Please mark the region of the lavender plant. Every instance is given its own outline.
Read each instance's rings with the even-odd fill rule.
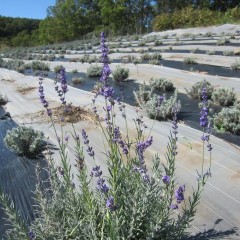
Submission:
[[[8,100],[8,98],[4,95],[0,94],[0,106],[3,105],[7,104]]]
[[[100,77],[101,75],[102,68],[100,66],[96,65],[91,65],[87,70],[87,76],[90,77]]]
[[[188,95],[193,98],[200,99],[201,99],[203,86],[205,86],[207,89],[207,95],[208,99],[210,99],[214,90],[214,88],[211,84],[211,83],[205,80],[201,81],[200,81],[193,84],[190,90],[186,89],[185,89]]]
[[[49,180],[51,184],[51,190],[41,188],[41,183],[37,186],[36,197],[38,211],[33,222],[29,225],[17,217],[13,207],[9,205],[5,195],[1,194],[0,200],[2,201],[12,227],[7,233],[9,239],[107,239],[181,239],[185,234],[196,213],[196,207],[199,202],[202,191],[210,174],[209,170],[205,174],[203,167],[198,179],[197,188],[187,200],[185,196],[185,190],[187,186],[177,184],[176,175],[176,164],[178,133],[178,122],[177,118],[178,104],[173,105],[172,112],[173,120],[168,143],[165,163],[161,162],[158,155],[153,156],[152,168],[147,168],[145,154],[154,141],[150,133],[146,135],[147,128],[142,116],[137,113],[134,123],[136,127],[136,136],[129,135],[127,116],[122,98],[115,99],[114,90],[109,83],[109,76],[111,72],[109,65],[108,51],[104,32],[101,37],[102,64],[103,62],[102,74],[100,80],[102,85],[93,99],[93,110],[98,117],[98,110],[95,104],[97,98],[102,97],[105,103],[103,108],[105,117],[103,123],[99,120],[99,125],[102,131],[106,149],[105,157],[108,168],[108,173],[104,171],[101,165],[97,164],[97,156],[85,129],[79,135],[73,126],[72,137],[75,141],[74,151],[79,171],[77,175],[73,174],[68,160],[67,149],[69,142],[69,136],[59,137],[52,118],[52,113],[46,100],[42,80],[39,87],[40,97],[55,130],[59,145],[61,162],[60,166],[56,166],[50,154],[48,158],[49,162]],[[204,108],[201,112],[201,125],[204,131],[202,136],[203,144],[207,143],[210,151],[209,134],[206,130],[209,124],[206,119],[208,111]],[[93,167],[89,173],[85,160],[85,154],[89,155]],[[126,129],[122,130],[118,125],[120,116],[126,124]],[[203,93],[203,107],[206,103],[206,92],[204,88]],[[162,96],[158,101],[159,106],[163,103]],[[117,117],[117,110],[122,114]],[[75,185],[74,176],[78,178]],[[66,89],[66,81],[63,88]],[[87,149],[85,153],[83,146]]]
[[[114,81],[119,82],[121,82],[125,80],[129,77],[129,70],[128,68],[124,68],[119,66],[117,66],[115,70],[116,71],[112,71],[114,72],[112,73]]]
[[[157,86],[157,84],[162,85],[162,81],[156,81],[154,80],[150,82],[151,87],[150,91],[145,84],[139,86],[139,91],[134,91],[135,100],[143,111],[147,114],[148,117],[152,119],[163,120],[171,119],[172,117],[172,110],[176,104],[178,107],[178,111],[180,111],[181,105],[180,101],[177,100],[177,91],[173,92],[175,93],[167,99],[165,96],[163,99],[163,101],[161,101],[161,105],[159,105],[159,99],[161,99],[161,96],[157,96],[159,95],[153,93],[153,91],[156,87],[163,88],[163,87],[163,86]],[[168,83],[164,86],[164,88],[168,84]]]
[[[235,94],[234,89],[226,88],[217,88],[219,89],[215,89],[212,94],[212,97],[211,97],[214,103],[219,104],[221,106],[233,106],[237,98],[236,97],[236,92]]]
[[[44,148],[44,135],[43,133],[39,131],[35,131],[34,129],[26,127],[27,126],[21,126],[8,131],[4,139],[5,144],[12,150],[16,152],[17,154],[22,156],[26,156],[30,158],[35,158],[38,154],[42,152]]]
[[[169,80],[165,78],[151,78],[149,82],[151,87],[152,87],[156,90],[161,91],[173,91],[175,89],[174,85],[171,80]]]
[[[232,107],[228,108],[223,108],[219,113],[214,116],[213,121],[214,127],[217,131],[222,132],[230,132],[237,135],[240,135],[240,111],[239,104],[240,103],[236,104]]]

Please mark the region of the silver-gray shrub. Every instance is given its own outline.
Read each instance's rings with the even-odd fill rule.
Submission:
[[[230,132],[237,135],[240,135],[240,108],[236,107],[231,107],[229,108],[223,108],[218,114],[214,116],[213,120],[214,128],[219,131],[222,132]]]
[[[163,44],[161,40],[155,40],[154,43],[155,46],[159,46]]]
[[[129,77],[129,70],[128,68],[124,68],[120,66],[117,66],[115,70],[112,72],[113,80],[117,82],[121,82],[125,80]]]
[[[221,46],[226,45],[224,44],[230,43],[230,39],[225,37],[221,37],[220,40],[219,38],[216,44],[216,45]]]
[[[234,52],[229,50],[225,50],[227,51],[223,51],[223,55],[226,56],[233,56],[234,54]]]
[[[237,60],[231,65],[231,69],[235,71],[240,70],[240,60]]]
[[[204,85],[206,86],[207,91],[207,95],[208,99],[210,99],[214,90],[214,87],[210,84],[211,83],[205,80],[204,80],[202,81],[201,81],[194,83],[190,89],[191,90],[185,89],[188,95],[193,98],[198,99],[200,100],[201,98],[201,90]]]
[[[33,61],[32,64],[32,70],[35,71],[37,70],[42,71],[48,71],[50,70],[49,65],[43,62],[39,61]]]
[[[37,157],[37,155],[41,153],[44,147],[44,135],[41,131],[37,131],[32,128],[24,126],[21,126],[8,131],[4,139],[5,144],[12,150],[16,152],[19,155],[28,157],[33,158]]]
[[[173,95],[168,98],[167,100],[166,96],[160,105],[159,101],[159,97],[158,95],[153,93],[154,88],[152,87],[149,89],[145,84],[139,86],[139,90],[134,92],[135,99],[137,103],[141,108],[146,113],[148,117],[152,119],[165,120],[171,118],[172,114],[172,110],[175,105],[177,104],[178,108],[179,111],[181,107],[180,101],[177,100],[177,91],[175,91]]]
[[[145,46],[146,44],[146,42],[144,41],[140,41],[139,43],[138,41],[138,46]]]
[[[0,59],[0,67],[3,68],[9,69],[17,71],[20,69],[20,72],[22,67],[24,65],[24,61],[20,60],[16,59],[18,60],[5,60],[1,58]]]
[[[160,65],[160,61],[155,59],[152,59],[151,61],[150,59],[148,63],[154,65]]]
[[[142,61],[150,60],[151,58],[151,54],[147,53],[143,53],[143,55],[142,53],[140,57]]]
[[[160,52],[156,52],[152,54],[151,55],[151,59],[154,60],[161,60],[162,58],[162,54]]]
[[[173,91],[175,89],[174,85],[171,80],[169,80],[165,78],[151,78],[149,82],[151,87],[155,88],[154,89],[154,90],[163,91]]]
[[[162,54],[158,52],[156,52],[152,54],[146,53],[141,54],[141,56],[140,56],[142,61],[153,60],[161,60],[162,58]]]
[[[98,60],[97,56],[93,55],[95,56],[92,56],[88,57],[87,61],[89,64],[93,63],[98,62]]]
[[[177,91],[175,91],[175,93],[168,99],[165,98],[159,107],[159,96],[155,94],[151,97],[149,101],[147,101],[145,105],[142,106],[144,111],[146,112],[147,116],[151,119],[164,120],[171,119],[172,117],[173,108],[177,105],[178,111],[180,111],[181,105],[180,101],[177,100]]]
[[[183,61],[184,64],[197,64],[196,60],[190,57],[186,57],[188,58],[184,58]]]
[[[154,88],[149,89],[149,87],[144,83],[143,85],[139,85],[139,90],[137,91],[133,91],[135,100],[140,107],[143,108],[143,107],[147,102],[148,101],[149,101],[152,95],[153,89]]]
[[[87,70],[87,76],[90,77],[100,77],[102,72],[102,68],[100,66],[96,65],[91,65]]]
[[[61,65],[57,65],[54,67],[54,71],[56,74],[60,73],[60,70],[64,67]]]
[[[208,55],[215,55],[217,53],[213,50],[210,50],[206,52]]]
[[[72,79],[72,83],[76,85],[76,84],[80,84],[84,82],[84,78],[82,77],[73,77]]]
[[[240,109],[240,99],[236,100],[234,104],[234,108],[238,109],[239,111]]]
[[[213,91],[211,99],[212,99],[214,103],[219,104],[221,106],[233,106],[236,100],[237,99],[236,94],[234,91],[234,89],[226,88],[218,88]]]
[[[0,94],[0,105],[4,105],[8,102],[8,98],[2,94]]]

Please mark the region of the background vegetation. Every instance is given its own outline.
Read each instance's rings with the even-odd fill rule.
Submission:
[[[50,6],[47,10],[47,17],[43,20],[30,19],[20,18],[0,17],[0,48],[8,46],[30,46],[53,43],[76,40],[87,37],[94,38],[99,35],[100,31],[103,30],[110,36],[133,34],[141,34],[153,30],[158,31],[183,27],[207,26],[208,25],[239,22],[240,17],[239,0],[233,0],[226,1],[216,0],[201,0],[203,1],[190,0],[114,0],[56,0],[55,6]]]

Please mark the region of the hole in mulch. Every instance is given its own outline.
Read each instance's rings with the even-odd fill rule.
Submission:
[[[18,92],[24,95],[26,95],[30,92],[36,89],[36,87],[26,86],[18,86],[16,90]]]
[[[2,78],[1,81],[10,82],[15,82],[15,80],[11,79],[6,79]]]
[[[52,114],[52,116],[54,123],[62,124],[69,123],[76,123],[80,121],[89,121],[95,124],[97,124],[99,121],[96,115],[93,113],[91,109],[89,109],[82,107],[77,107],[70,104],[65,107],[66,106],[60,106],[53,108],[51,108]],[[30,118],[35,122],[35,121],[44,123],[48,123],[52,121],[51,120],[49,116],[47,116],[46,110],[42,110],[42,111],[32,114],[29,115]],[[101,117],[100,121],[102,121]]]

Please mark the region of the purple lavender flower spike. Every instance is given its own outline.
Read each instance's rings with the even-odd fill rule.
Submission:
[[[202,90],[202,94],[201,96],[202,100],[202,104],[203,104],[202,108],[200,112],[200,126],[204,128],[206,128],[208,125],[208,101],[206,84],[204,83]]]
[[[102,173],[101,169],[100,171],[100,166],[95,166],[97,167],[94,167],[93,166],[92,171],[90,175],[91,177],[95,176],[93,177],[98,177],[99,179],[97,181],[97,189],[103,193],[105,194],[108,193],[109,189],[109,188],[105,182],[105,181],[102,177],[101,179]]]
[[[33,230],[29,231],[28,235],[30,240],[34,240],[36,237],[33,231],[31,231]]]
[[[115,206],[114,198],[111,196],[107,199],[106,203],[106,207],[111,211],[115,211],[117,208],[116,204]]]
[[[97,187],[101,192],[106,193],[109,191],[109,187],[105,184],[105,180],[103,178],[99,178],[97,182]]]
[[[175,197],[177,201],[177,203],[181,203],[184,199],[184,196],[185,186],[183,185],[184,186],[180,186],[175,192]]]
[[[164,182],[167,186],[169,184],[171,179],[170,176],[166,175],[162,177],[163,184]]]
[[[69,136],[65,136],[65,138],[64,138],[67,143],[69,139]]]
[[[119,139],[120,141],[121,135],[119,129],[119,127],[115,127],[114,129],[112,142],[116,143]]]
[[[129,152],[129,151],[126,145],[123,147],[123,154],[127,155]]]
[[[92,147],[88,146],[87,153],[88,151],[89,156],[94,157],[95,153],[92,149]]]
[[[109,189],[109,187],[105,184],[102,185],[100,190],[104,193],[108,193]]]
[[[93,167],[92,170],[92,177],[94,175],[96,177],[100,177],[102,175],[102,171],[100,171],[100,166],[95,166],[97,167]]]
[[[145,174],[142,174],[142,178],[145,183],[151,182],[150,181],[150,177],[147,173],[143,173]]]
[[[82,135],[84,139],[88,137],[85,130],[83,128],[82,130]]]
[[[207,146],[209,152],[213,149],[211,144],[209,142]]]
[[[210,141],[210,136],[211,132],[210,123],[208,120],[208,111],[209,113],[208,105],[208,101],[207,92],[206,83],[204,82],[202,90],[202,96],[201,94],[202,102],[202,107],[200,113],[200,125],[203,129],[203,134],[201,138],[203,142],[206,141],[207,143],[207,147],[208,151],[212,152],[212,146],[209,141]]]
[[[51,109],[47,109],[47,114],[49,117],[52,116],[52,112]]]
[[[112,110],[112,106],[107,106],[107,109],[106,109],[108,112]]]
[[[176,204],[171,204],[171,209],[175,209],[173,210],[178,209],[178,205]]]
[[[45,98],[44,89],[43,85],[42,87],[42,82],[43,78],[39,78],[39,86],[38,88],[40,100],[44,107],[45,109],[46,107],[47,114],[50,118],[52,116],[52,112],[48,107],[49,105]]]
[[[64,172],[63,168],[58,166],[57,169],[60,175],[63,176],[64,176]]]
[[[151,135],[151,137],[146,140],[147,141],[139,142],[136,147],[136,148],[139,160],[139,167],[135,166],[134,167],[134,171],[140,173],[142,177],[144,182],[149,182],[150,180],[150,178],[148,174],[147,175],[147,170],[144,159],[144,155],[143,154],[146,149],[151,145],[152,145],[153,141],[153,137]]]
[[[157,99],[157,110],[159,113],[161,105],[164,100],[165,100],[165,96],[163,94],[162,96],[158,96]]]
[[[58,94],[63,105],[66,105],[65,97],[65,93],[66,94],[68,90],[67,85],[67,80],[65,70],[66,69],[62,67],[59,73],[56,78],[57,79],[58,79],[61,85],[61,87],[60,89],[58,85],[57,87],[57,81],[54,82],[56,86],[55,85],[55,90]]]
[[[177,126],[178,121],[177,119],[177,115],[180,110],[180,106],[179,106],[180,104],[179,103],[175,103],[175,104],[172,110],[173,115],[172,126],[173,131],[172,129],[172,131],[175,136],[175,139],[178,132],[177,130],[178,128],[178,124]]]
[[[118,141],[119,146],[122,148],[123,154],[127,155],[129,151],[128,152],[128,148],[126,142],[125,143],[122,139],[121,141],[121,137]]]
[[[67,86],[67,82],[66,77],[65,68],[62,67],[60,71],[60,77],[59,77],[61,81],[61,84],[62,92],[65,93],[68,91]]]
[[[112,87],[109,86],[109,84],[108,79],[111,73],[111,71],[109,65],[108,48],[106,44],[105,34],[103,31],[101,34],[101,53],[102,51],[101,61],[103,64],[102,72],[100,80],[103,84],[103,88],[99,91],[99,94],[105,97],[105,98],[112,99],[114,91]],[[111,103],[114,103],[114,100],[112,100]]]
[[[153,137],[152,136],[144,142],[141,142],[137,144],[137,151],[140,163],[143,164],[144,164],[144,158],[143,154],[146,149],[151,145],[153,141]]]
[[[89,156],[94,157],[95,153],[93,150],[93,148],[89,146],[89,144],[88,135],[87,135],[85,130],[83,128],[82,130],[82,135],[84,142],[84,144],[86,144],[88,148],[87,149],[86,151],[88,152]]]

